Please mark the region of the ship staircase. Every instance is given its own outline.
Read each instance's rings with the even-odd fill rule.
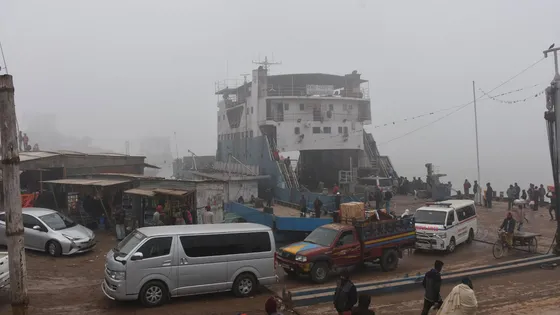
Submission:
[[[378,149],[375,141],[372,134],[364,132],[363,134],[364,140],[364,149],[369,160],[371,169],[376,176],[387,177],[394,176],[395,174],[393,166],[388,156],[381,156]]]
[[[300,185],[293,167],[290,164],[289,168],[283,161],[275,161],[278,167],[287,188],[293,188],[300,189]],[[266,137],[269,147],[271,157],[274,161],[274,155],[273,153],[276,147],[276,144],[274,140]]]

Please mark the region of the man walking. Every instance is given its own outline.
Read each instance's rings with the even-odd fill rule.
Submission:
[[[514,183],[515,194],[514,198],[517,199],[521,198],[520,197],[521,189],[518,185],[518,183]]]
[[[302,193],[300,200],[300,217],[305,217],[307,212],[307,202],[304,195]]]
[[[549,190],[547,194],[545,195],[550,199],[549,214],[551,219],[550,220],[550,221],[554,221],[554,218],[553,213],[555,213],[556,209],[556,197],[554,189],[554,187],[552,187],[552,190],[549,186]]]
[[[465,179],[464,186],[463,184],[464,188],[464,194],[466,198],[470,198],[469,197],[470,192],[471,184],[468,180],[469,179]]]
[[[425,288],[424,303],[421,315],[428,315],[431,308],[435,305],[437,310],[443,302],[440,293],[441,285],[442,281],[441,276],[441,272],[444,264],[441,260],[436,260],[434,264],[434,268],[426,273],[422,282],[423,287]]]
[[[316,218],[320,218],[321,214],[321,209],[323,205],[322,201],[321,201],[318,196],[314,202],[314,206],[315,216]]]
[[[515,193],[515,189],[513,185],[510,185],[506,192],[506,193],[508,200],[508,210],[511,210],[513,205]]]
[[[382,209],[381,208],[381,205],[383,197],[382,191],[380,188],[376,188],[374,195],[374,197],[376,205],[375,209],[378,210]]]
[[[125,235],[125,213],[122,207],[118,207],[115,212],[114,216],[115,222],[117,242],[118,240],[119,242],[124,239]]]
[[[544,198],[546,194],[546,191],[542,183],[539,188],[539,206],[543,206],[544,204]]]
[[[485,198],[486,196],[486,204],[488,209],[490,209],[492,208],[492,204],[493,194],[494,196],[493,190],[490,183],[487,183],[487,188]]]
[[[356,303],[358,298],[357,294],[357,290],[354,284],[350,281],[349,276],[349,271],[344,268],[340,275],[340,279],[335,290],[333,302],[335,308],[339,315],[341,315],[348,311],[351,311],[353,307]]]
[[[390,206],[391,200],[393,196],[391,191],[389,190],[387,190],[384,195],[385,205],[386,213],[389,214],[390,212]]]
[[[202,218],[203,224],[213,224],[214,222],[214,215],[212,211],[211,212],[211,208],[208,204],[205,208],[206,211],[203,213]]]
[[[475,204],[480,205],[481,205],[481,200],[480,187],[477,181],[475,179],[473,189],[474,194],[474,198]]]

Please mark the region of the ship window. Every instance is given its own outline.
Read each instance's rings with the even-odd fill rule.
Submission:
[[[334,105],[333,104],[329,104],[329,110],[333,111],[334,109]]]
[[[319,127],[313,127],[312,130],[314,134],[318,134],[321,133],[321,128]]]
[[[343,104],[343,110],[347,110],[348,108],[347,104]]]
[[[245,138],[248,138],[249,136],[249,131],[245,131]]]
[[[250,134],[250,138],[254,137],[253,136],[253,132],[251,129]]]
[[[300,134],[300,128],[299,127],[295,127],[294,129],[294,133],[297,135],[298,134]]]
[[[344,134],[348,134],[348,127],[345,126],[344,129]]]
[[[343,133],[343,127],[339,126],[338,129],[338,133],[341,134]]]
[[[330,135],[331,131],[331,127],[323,127],[323,133],[329,133]]]
[[[284,103],[284,109],[285,111],[289,110],[289,103]]]
[[[303,104],[299,104],[300,110],[301,111],[303,111],[305,109],[305,105]]]

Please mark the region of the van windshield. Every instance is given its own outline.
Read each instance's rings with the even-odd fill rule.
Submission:
[[[414,216],[415,219],[415,223],[426,224],[441,225],[445,225],[445,221],[447,212],[443,211],[427,210],[417,210]]]
[[[118,256],[123,257],[127,255],[143,241],[146,237],[145,235],[137,231],[134,231],[126,237],[113,249],[115,256]]]
[[[319,245],[326,247],[328,247],[332,244],[338,233],[338,231],[336,230],[319,227],[312,232],[305,238],[304,242],[306,242]]]
[[[391,179],[379,179],[379,186],[382,187],[389,187],[393,186],[393,183]]]

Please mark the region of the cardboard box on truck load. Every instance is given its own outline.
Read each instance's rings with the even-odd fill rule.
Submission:
[[[361,202],[350,202],[346,203],[342,203],[340,206],[340,219],[341,223],[345,223],[350,224],[352,223],[352,219],[361,220],[365,220],[365,213],[364,204]]]

